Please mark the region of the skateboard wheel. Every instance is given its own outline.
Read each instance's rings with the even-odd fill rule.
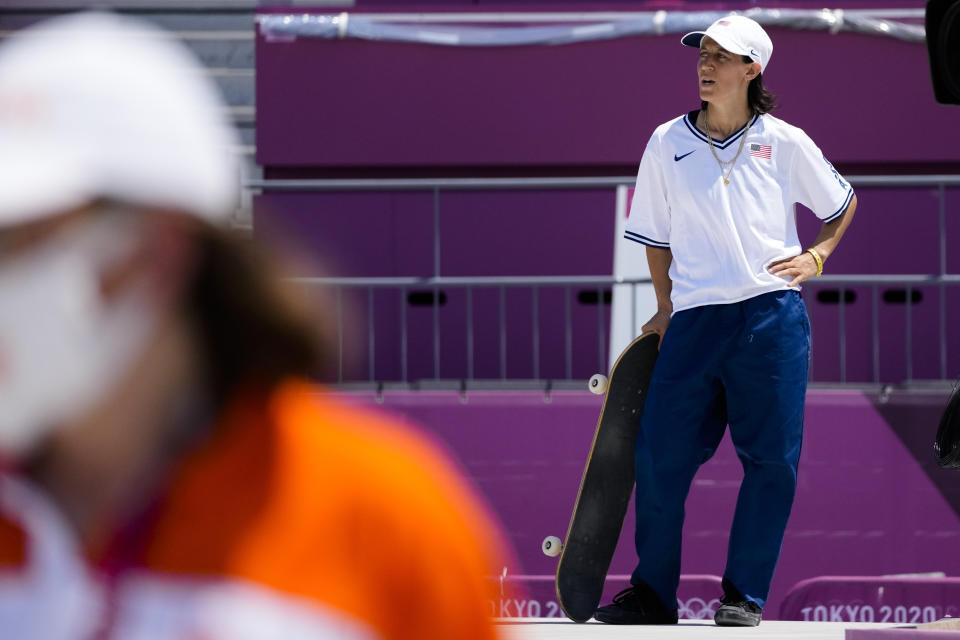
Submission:
[[[545,555],[552,557],[559,555],[562,550],[563,544],[559,538],[555,536],[547,536],[542,543],[542,550]]]
[[[590,391],[595,394],[602,394],[606,391],[608,383],[607,377],[601,374],[596,374],[590,378],[588,385]]]

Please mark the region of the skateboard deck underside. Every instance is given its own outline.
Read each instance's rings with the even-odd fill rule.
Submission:
[[[658,351],[659,336],[649,333],[636,339],[619,357],[610,374],[606,395],[557,570],[556,585],[560,606],[570,619],[581,622],[593,616],[601,597],[605,579],[614,553],[634,486],[634,448],[647,390]]]

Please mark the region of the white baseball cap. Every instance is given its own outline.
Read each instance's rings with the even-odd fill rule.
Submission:
[[[235,133],[225,121],[222,101],[191,53],[169,35],[146,23],[109,13],[89,12],[58,17],[16,33],[0,47],[0,227],[49,216],[104,198],[136,205],[173,208],[216,223],[227,220],[239,196],[239,170],[229,148],[237,143]]]
[[[773,45],[771,40],[762,27],[755,21],[747,17],[738,15],[730,15],[717,20],[705,31],[697,31],[686,34],[681,39],[681,43],[688,46],[700,48],[702,37],[708,36],[724,49],[734,54],[743,55],[760,64],[761,72],[765,71],[772,55]]]

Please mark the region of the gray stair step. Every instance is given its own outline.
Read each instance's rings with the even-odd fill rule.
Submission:
[[[255,46],[254,33],[252,29],[245,31],[173,32],[201,61],[204,66],[214,68],[246,69],[252,71],[255,66]]]
[[[189,12],[121,11],[122,13],[147,20],[169,31],[184,31],[191,32],[214,31],[253,31],[254,15],[252,11],[248,12],[226,13],[222,12],[214,13]],[[0,25],[5,29],[18,29],[58,14],[54,11],[42,11],[12,10],[6,2],[0,4]]]
[[[253,106],[255,102],[255,78],[253,69],[239,70],[208,70],[207,74],[218,87],[225,101],[228,106]]]
[[[255,63],[255,41],[252,20],[246,29],[203,30],[197,29],[170,31],[171,35],[181,40],[198,58],[204,66],[218,68],[254,69]],[[33,21],[25,23],[8,19],[4,14],[0,13],[0,39],[9,37],[19,29],[30,25]]]
[[[226,114],[236,128],[240,137],[238,153],[251,157],[255,140],[255,55],[254,8],[257,3],[252,0],[102,0],[96,4],[102,8],[112,8],[122,13],[147,20],[170,32],[192,50],[204,67],[204,72],[218,87],[227,105]],[[0,0],[0,42],[17,30],[64,12],[88,7],[90,3],[79,0]]]

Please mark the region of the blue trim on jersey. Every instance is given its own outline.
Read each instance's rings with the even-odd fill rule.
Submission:
[[[713,139],[715,147],[722,150],[726,148],[738,140],[746,129],[746,124],[740,128],[740,129],[721,141]],[[704,142],[709,143],[708,137],[701,132],[690,120],[690,115],[685,113],[683,120],[690,131],[697,137]],[[751,127],[755,125],[761,114],[755,114],[753,118],[750,122]]]
[[[625,231],[624,238],[652,247],[657,248],[669,249],[669,243],[660,242],[646,237],[637,233],[629,231]]]
[[[854,193],[853,189],[851,187],[848,191],[846,198],[842,206],[833,214],[827,218],[822,221],[825,223],[829,223],[835,220],[840,218],[844,214],[852,200]]]

